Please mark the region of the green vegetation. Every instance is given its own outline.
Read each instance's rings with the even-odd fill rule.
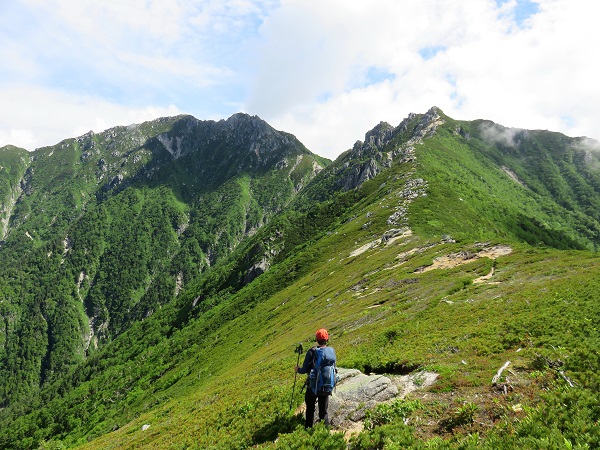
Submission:
[[[225,257],[248,235],[265,223],[295,196],[295,186],[291,179],[308,180],[314,175],[312,164],[307,163],[291,172],[286,165],[315,159],[300,143],[286,136],[281,136],[264,123],[242,115],[238,119],[238,134],[249,128],[273,136],[272,149],[275,157],[270,163],[251,161],[243,141],[220,144],[220,152],[230,152],[228,160],[205,161],[200,171],[194,171],[205,150],[196,148],[196,141],[168,135],[183,125],[186,132],[202,142],[229,138],[229,129],[213,129],[211,134],[198,137],[199,130],[217,126],[186,117],[159,120],[132,127],[118,127],[97,135],[92,133],[38,150],[30,156],[23,150],[10,147],[2,148],[0,178],[3,236],[0,248],[3,263],[0,273],[0,406],[6,406],[35,393],[93,354],[97,348],[124,332],[134,322],[145,319],[176,298],[183,289],[211,266]],[[228,165],[229,178],[216,175],[224,164]],[[174,159],[167,149],[173,152],[177,146],[178,158]],[[255,262],[247,258],[245,263],[250,266]]]
[[[391,403],[386,403],[378,405],[374,410],[367,410],[364,422],[364,428],[367,430],[372,430],[383,425],[406,418],[417,409],[422,409],[423,406],[419,400],[410,401],[400,400],[396,400]]]
[[[270,166],[242,158],[231,164],[220,159],[201,184],[202,164],[218,153],[224,159],[246,154],[238,140],[253,129],[201,139],[216,124],[207,123],[187,134],[189,118],[145,124],[135,130],[160,128],[160,133],[182,133],[181,141],[214,143],[174,161],[150,134],[129,148],[127,133],[110,138],[121,157],[149,152],[135,165],[138,175],[107,188],[77,162],[97,145],[109,173],[111,162],[108,133],[58,144],[70,148],[42,183],[43,164],[36,166],[30,182],[36,188],[16,206],[1,257],[12,263],[0,269],[0,448],[311,448],[338,449],[597,448],[600,444],[600,271],[598,221],[598,157],[583,150],[578,142],[553,133],[527,132],[500,143],[501,127],[491,136],[488,122],[457,122],[442,115],[446,123],[414,145],[414,158],[406,157],[407,142],[428,124],[415,115],[395,132],[380,124],[385,140],[351,150],[312,180],[310,155],[300,146],[283,165],[278,155]],[[300,413],[289,411],[297,342],[310,342],[315,328],[328,327],[341,366],[386,374],[436,372],[435,385],[367,411],[362,430],[349,435],[320,426],[305,431]],[[353,187],[350,180],[366,166],[379,168],[374,177]],[[70,169],[51,199],[46,185]],[[86,193],[68,207],[60,206],[76,189]],[[490,381],[507,360],[511,364],[494,385]],[[51,149],[41,149],[37,161],[50,158]],[[36,217],[24,220],[27,204]],[[394,164],[380,164],[391,151]],[[303,402],[296,390],[295,407]]]

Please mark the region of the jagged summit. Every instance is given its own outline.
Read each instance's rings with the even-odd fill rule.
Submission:
[[[232,114],[229,118],[220,120],[230,124],[241,123],[250,123],[255,126],[266,126],[271,127],[268,123],[258,116],[256,115],[252,115],[241,112]]]
[[[277,131],[261,118],[243,113],[236,113],[228,118],[217,121],[202,121],[190,116],[181,117],[174,121],[171,128],[157,135],[156,138],[175,160],[190,153],[195,153],[199,159],[216,160],[218,153],[223,159],[244,157],[245,161],[241,164],[246,164],[250,167],[264,166],[278,162],[299,151],[304,154],[312,155],[293,135]]]
[[[423,139],[434,135],[437,127],[445,122],[438,107],[433,107],[424,114],[409,114],[398,126],[394,127],[386,122],[381,122],[365,134],[365,140],[356,142],[352,149],[340,156],[327,170],[337,178],[335,185],[344,190],[350,190],[373,178],[396,162],[402,160],[406,161],[414,158],[414,145],[421,143]]]
[[[443,112],[438,108],[434,106],[428,110],[425,114],[420,114],[410,113],[398,126],[394,127],[388,123],[383,121],[365,134],[364,142],[359,140],[354,145],[352,150],[359,153],[367,151],[369,149],[374,149],[380,151],[391,139],[395,135],[406,132],[411,127],[414,138],[422,138],[428,133],[434,133],[436,127],[444,122],[442,118]]]
[[[375,127],[371,130],[365,134],[365,143],[372,146],[382,147],[389,139],[393,133],[394,127],[387,123],[382,121]],[[364,145],[361,142],[359,146]]]

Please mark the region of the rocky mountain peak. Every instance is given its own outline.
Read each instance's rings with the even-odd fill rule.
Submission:
[[[384,146],[389,140],[392,136],[395,128],[386,122],[382,121],[371,130],[365,134],[365,144],[380,147]]]
[[[269,124],[257,116],[251,116],[245,113],[236,113],[223,122],[224,127],[222,131],[229,135],[237,145],[243,145],[249,142],[260,143],[269,147],[273,150],[275,146],[288,141],[287,136],[271,127]]]
[[[434,134],[437,127],[444,123],[440,109],[434,106],[422,115],[410,113],[396,128],[383,120],[371,130],[365,134],[365,141],[357,141],[349,152],[335,165],[330,169],[337,173],[338,178],[337,185],[344,190],[353,189],[368,180],[376,176],[383,170],[391,165],[393,160],[398,157],[408,159],[413,158],[413,145]],[[403,142],[393,148],[388,149],[390,142],[401,139]]]
[[[261,126],[268,126],[268,124],[258,116],[254,115],[250,115],[242,112],[237,112],[239,113],[235,113],[228,118],[221,121],[226,123],[231,126],[238,126],[244,124],[248,125],[248,124],[256,127]]]
[[[440,115],[441,111],[440,109],[434,106],[428,110],[426,114],[422,117],[419,123],[415,128],[413,136],[423,138],[430,135],[434,134],[437,127],[438,126],[444,123],[444,121]]]
[[[191,153],[198,153],[205,156],[210,155],[209,159],[220,157],[225,158],[249,158],[255,163],[263,163],[267,160],[280,159],[285,156],[288,150],[304,148],[300,142],[291,135],[276,130],[258,116],[254,116],[244,113],[235,113],[227,119],[223,119],[216,122],[211,120],[201,121],[190,116],[185,116],[173,124],[172,128],[155,137],[169,153],[176,159]],[[213,155],[216,148],[220,148],[218,154]]]

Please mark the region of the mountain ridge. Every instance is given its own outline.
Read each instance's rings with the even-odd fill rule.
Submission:
[[[509,133],[499,140],[504,128],[491,128],[488,121],[455,121],[434,107],[425,114],[410,115],[396,127],[381,122],[338,159],[317,172],[318,159],[287,160],[287,167],[274,158],[265,179],[238,173],[239,162],[249,155],[257,169],[262,146],[239,146],[230,134],[211,140],[212,155],[243,154],[227,168],[224,184],[190,188],[200,166],[182,146],[195,135],[191,118],[180,118],[181,136],[162,127],[170,152],[159,138],[121,153],[116,142],[101,159],[96,151],[104,141],[89,134],[80,141],[94,172],[88,172],[89,182],[100,186],[139,163],[119,165],[146,150],[162,160],[129,185],[126,177],[79,208],[84,214],[70,226],[56,236],[46,242],[24,220],[18,240],[12,234],[0,250],[4,258],[33,241],[39,248],[0,275],[1,369],[28,362],[14,352],[15,337],[28,344],[27,336],[53,336],[49,348],[28,347],[39,359],[45,378],[37,392],[35,371],[25,372],[31,391],[5,383],[0,447],[81,446],[85,448],[173,446],[278,448],[290,439],[310,446],[310,435],[295,428],[297,417],[288,413],[294,343],[311,341],[311,329],[326,325],[344,366],[376,373],[411,373],[433,368],[440,379],[420,400],[420,415],[436,426],[412,418],[416,431],[408,430],[403,415],[350,441],[351,448],[366,448],[377,439],[403,439],[416,449],[428,439],[442,439],[438,448],[458,448],[466,433],[479,433],[478,445],[499,449],[523,438],[592,445],[598,440],[584,414],[591,414],[598,378],[585,367],[585,355],[597,355],[599,338],[592,325],[597,313],[598,235],[596,154],[579,147],[584,141],[546,132]],[[107,308],[109,320],[96,315],[94,334],[109,330],[100,346],[70,360],[69,351],[82,351],[78,341],[93,308]],[[509,357],[515,374],[502,380],[510,395],[487,389],[488,380]],[[588,396],[580,410],[566,409],[572,420],[566,424],[553,417],[563,414],[555,404],[561,397]],[[61,199],[61,183],[66,174],[51,166],[50,186]],[[557,359],[565,376],[582,389],[562,391]],[[39,189],[40,168],[32,173],[31,196]],[[333,433],[332,449],[349,445]],[[515,407],[527,404],[527,422]],[[493,430],[516,430],[504,438]],[[280,149],[293,139],[283,134]],[[51,333],[48,329],[64,329],[71,333]],[[230,122],[255,119],[241,115]],[[284,186],[288,194],[274,201]],[[251,125],[246,135],[259,136]],[[441,265],[448,258],[461,264]],[[535,399],[546,388],[549,397]],[[304,175],[290,177],[302,166]],[[499,247],[512,250],[491,255]],[[6,397],[8,387],[19,396]]]

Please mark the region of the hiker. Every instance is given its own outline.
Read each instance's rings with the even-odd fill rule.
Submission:
[[[330,425],[327,409],[328,409],[329,397],[331,395],[336,378],[335,370],[336,355],[333,348],[327,346],[329,336],[326,329],[319,329],[316,333],[317,346],[311,348],[307,352],[302,366],[295,365],[295,372],[302,374],[310,374],[306,381],[306,392],[305,396],[306,412],[305,428],[313,427],[314,422],[315,406],[318,401],[319,415],[319,419],[324,422],[326,426]],[[330,382],[321,380],[322,377],[315,373],[314,366],[320,366],[329,370],[332,378]],[[322,361],[317,361],[319,356]]]

